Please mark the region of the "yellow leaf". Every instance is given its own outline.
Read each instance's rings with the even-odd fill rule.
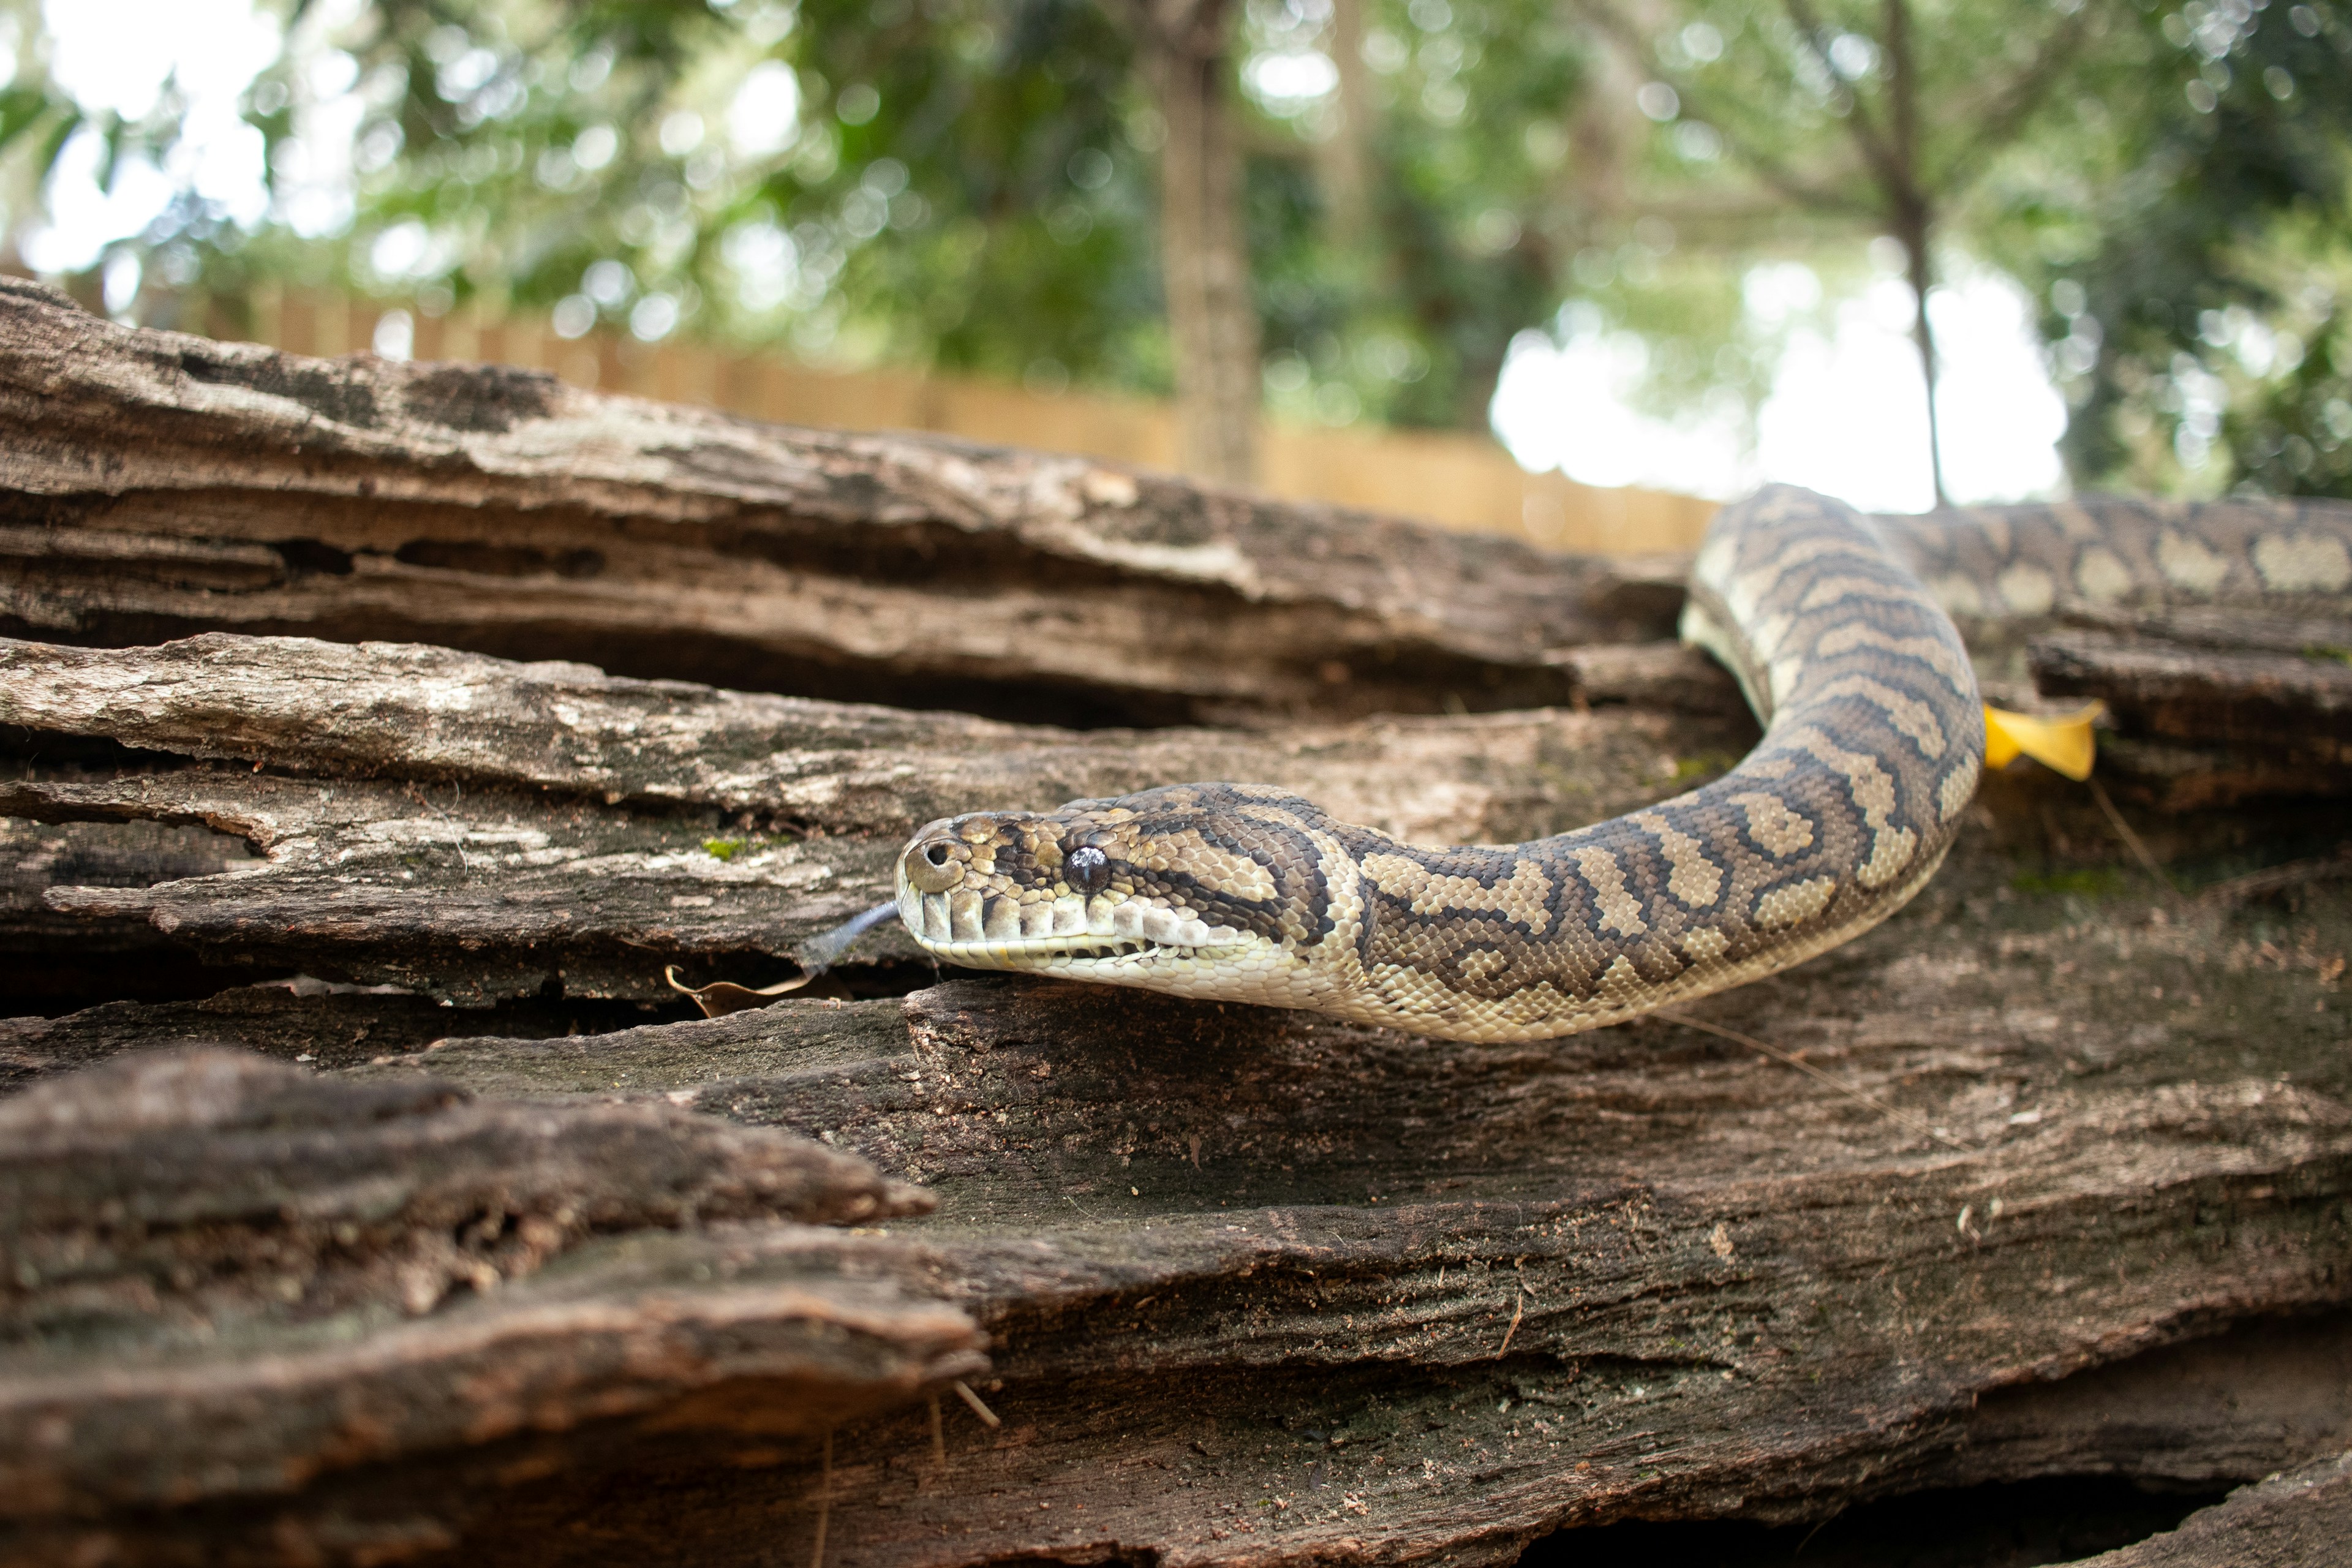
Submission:
[[[2096,750],[2092,724],[2105,710],[2104,703],[2094,701],[2073,714],[2042,717],[1985,707],[1987,734],[1986,764],[2000,770],[2021,753],[2077,782],[2090,777]]]

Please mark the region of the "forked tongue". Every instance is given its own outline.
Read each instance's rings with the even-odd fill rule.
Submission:
[[[880,903],[802,944],[795,956],[803,970],[800,975],[757,990],[720,980],[696,989],[678,981],[675,965],[665,968],[665,978],[673,990],[694,999],[707,1018],[762,1005],[765,1002],[804,987],[824,973],[866,932],[899,911],[896,900]]]

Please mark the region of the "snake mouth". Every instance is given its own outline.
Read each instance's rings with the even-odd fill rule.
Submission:
[[[936,956],[967,963],[1029,967],[1161,956],[1176,959],[1201,956],[1247,946],[1248,934],[1203,921],[1191,913],[1142,903],[1069,895],[1023,902],[1015,898],[960,888],[946,893],[925,892],[902,881],[898,900],[902,921],[919,944]]]
[[[1244,944],[1235,942],[1198,945],[1157,942],[1147,939],[1087,938],[1000,942],[984,940],[940,942],[919,936],[918,940],[927,952],[940,959],[971,967],[1051,968],[1151,957],[1181,960],[1213,961],[1244,952]]]

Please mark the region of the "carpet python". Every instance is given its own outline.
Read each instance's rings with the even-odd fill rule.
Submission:
[[[1275,786],[1237,783],[1181,784],[1038,812],[981,812],[933,822],[916,835],[897,861],[897,911],[919,945],[942,961],[1335,1015],[1450,1039],[1501,1041],[1550,1037],[1606,1025],[1776,973],[1864,933],[1914,897],[1945,858],[1982,770],[1987,731],[1976,674],[1952,616],[1990,626],[2077,609],[2158,609],[2184,604],[2307,601],[2352,588],[2352,507],[2095,502],[1874,519],[1808,491],[1778,486],[1719,512],[1697,553],[1681,631],[1731,668],[1764,727],[1762,741],[1729,773],[1692,793],[1571,832],[1507,847],[1427,847],[1333,819],[1309,802]]]

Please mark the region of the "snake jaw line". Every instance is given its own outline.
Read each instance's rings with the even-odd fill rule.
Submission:
[[[1245,943],[1212,944],[1195,947],[1137,941],[1107,941],[1091,944],[1045,942],[1009,945],[985,942],[925,942],[926,949],[941,959],[968,966],[1051,973],[1076,979],[1088,977],[1082,965],[1160,956],[1174,961],[1236,962],[1248,952]]]

